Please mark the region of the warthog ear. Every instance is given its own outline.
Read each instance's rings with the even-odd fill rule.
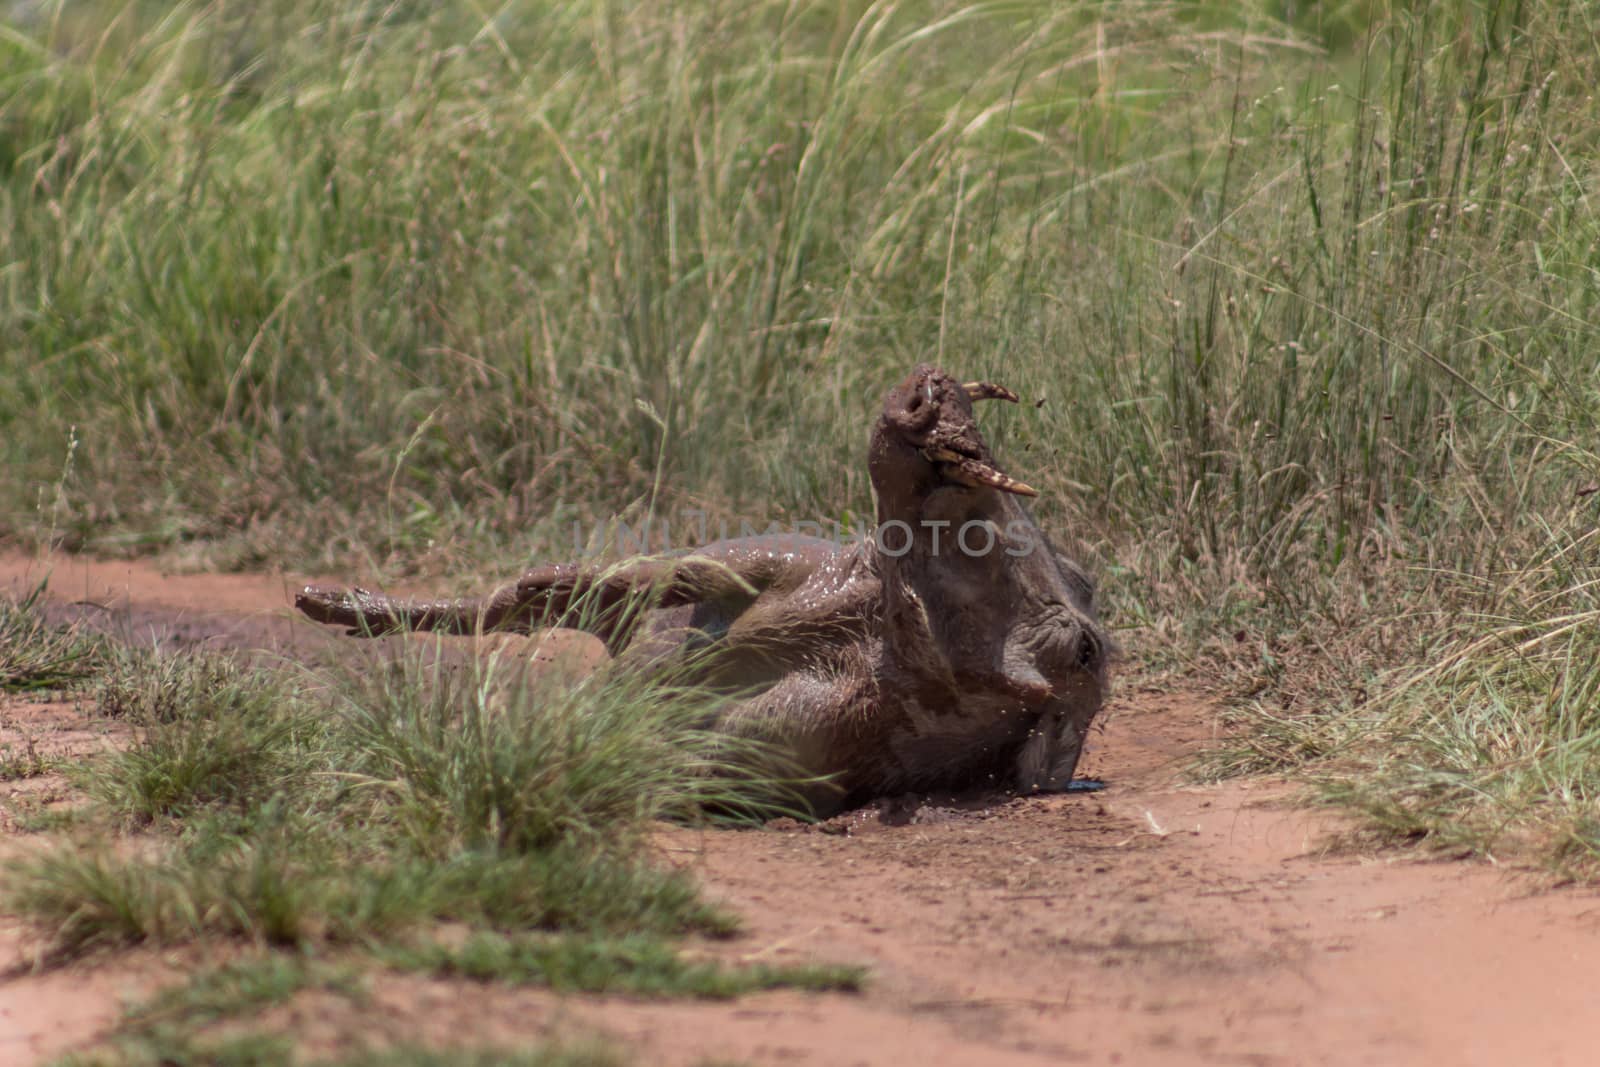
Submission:
[[[993,399],[1000,399],[1015,403],[1019,403],[1019,398],[1016,393],[995,383],[979,381],[964,383],[963,388],[969,398],[974,401]]]

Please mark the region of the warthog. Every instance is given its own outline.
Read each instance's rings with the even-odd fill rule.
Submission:
[[[306,587],[295,600],[310,618],[370,635],[411,629],[472,633],[577,624],[646,670],[700,664],[700,680],[741,694],[716,721],[718,730],[779,740],[806,774],[827,778],[805,795],[818,816],[899,792],[1004,784],[1026,791],[1066,789],[1106,687],[1107,638],[1096,620],[1093,581],[1039,530],[1020,501],[1037,491],[1003,473],[978,430],[973,401],[1018,398],[993,383],[965,383],[923,364],[887,395],[869,440],[868,465],[878,504],[874,536],[842,545],[820,538],[766,535],[720,541],[687,552],[611,565],[543,565],[485,596],[442,600],[395,599],[365,591]]]

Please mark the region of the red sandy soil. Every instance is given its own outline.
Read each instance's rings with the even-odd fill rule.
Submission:
[[[1539,891],[1531,879],[1488,865],[1325,850],[1336,820],[1292,806],[1285,783],[1259,779],[1203,786],[1186,783],[1184,762],[1212,740],[1217,707],[1199,694],[1122,690],[1110,704],[1082,772],[1107,781],[1103,792],[961,804],[907,799],[809,827],[788,822],[750,831],[661,830],[662,860],[686,866],[745,919],[749,932],[732,943],[689,948],[741,960],[862,962],[871,973],[864,995],[761,994],[727,1004],[574,996],[400,976],[375,976],[371,1000],[358,1008],[332,997],[301,997],[272,1017],[315,1052],[337,1051],[353,1032],[507,1046],[557,1034],[605,1034],[637,1049],[638,1063],[690,1064],[723,1059],[782,1065],[1179,1064],[1585,1065],[1600,1062],[1600,896],[1586,890]],[[287,654],[329,647],[327,632],[291,618],[292,580],[260,576],[164,575],[147,564],[56,561],[49,591],[60,600],[91,600],[102,625],[184,642],[212,633],[230,645],[247,636]],[[181,958],[134,954],[41,974],[15,967],[0,979],[0,1063],[25,1064],[90,1041],[114,1021],[120,1000],[183,968]],[[0,740],[74,752],[115,742],[69,706],[12,703],[0,705]],[[26,931],[0,916],[0,965],[25,962]],[[37,561],[0,558],[0,593],[42,576]]]

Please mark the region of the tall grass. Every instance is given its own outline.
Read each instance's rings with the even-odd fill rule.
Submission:
[[[11,18],[0,102],[5,422],[35,429],[11,436],[13,533],[29,529],[29,485],[57,472],[71,426],[84,440],[67,523],[70,542],[108,547],[209,540],[232,562],[280,556],[324,566],[364,557],[414,563],[444,538],[465,554],[546,553],[567,542],[567,520],[647,508],[660,471],[670,503],[777,520],[868,508],[860,441],[879,392],[922,357],[1005,378],[1048,405],[1007,422],[1002,444],[1045,485],[1054,508],[1115,549],[1160,523],[1139,561],[1172,577],[1188,563],[1236,558],[1254,576],[1418,548],[1432,530],[1475,523],[1469,483],[1518,484],[1521,434],[1588,427],[1593,399],[1572,357],[1589,337],[1593,224],[1585,182],[1595,134],[1584,102],[1594,57],[1583,5],[1454,3],[1374,18],[1333,53],[1315,31],[1228,4],[636,5],[390,6],[281,0],[266,5],[20,5]]]
[[[278,0],[261,4],[13,3],[0,40],[0,361],[5,533],[112,551],[199,544],[214,563],[437,569],[563,553],[572,520],[706,512],[776,522],[869,513],[861,443],[881,390],[923,357],[1008,382],[1037,402],[989,421],[999,454],[1043,490],[1041,520],[1078,540],[1104,577],[1114,619],[1149,656],[1211,654],[1286,701],[1356,704],[1384,688],[1383,667],[1446,655],[1459,620],[1486,617],[1557,525],[1593,523],[1595,411],[1598,20],[1580,0],[1455,0],[1443,4],[959,3],[400,4]],[[72,440],[81,443],[48,527],[40,513]],[[1328,751],[1296,722],[1285,728],[1296,759]]]
[[[1549,530],[1545,544],[1506,572],[1468,580],[1480,609],[1436,627],[1443,632],[1434,661],[1397,671],[1386,689],[1367,705],[1328,719],[1292,719],[1279,723],[1275,744],[1256,745],[1258,756],[1284,758],[1283,744],[1306,746],[1318,758],[1311,781],[1318,798],[1362,814],[1365,828],[1385,838],[1419,840],[1434,848],[1538,861],[1564,876],[1593,879],[1600,870],[1600,645],[1600,575],[1595,564],[1596,525],[1581,504]]]

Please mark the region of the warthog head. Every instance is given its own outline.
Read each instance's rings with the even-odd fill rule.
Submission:
[[[870,440],[869,467],[878,502],[876,568],[883,582],[883,641],[885,655],[915,692],[925,692],[919,712],[935,719],[952,713],[949,691],[959,694],[959,715],[1012,715],[1029,726],[1015,764],[1016,784],[1023,789],[1065,789],[1077,762],[1088,725],[1102,701],[1108,649],[1095,619],[1092,582],[1036,526],[1020,501],[1038,492],[1003,472],[978,429],[972,402],[982,399],[1017,400],[1012,391],[987,382],[964,383],[923,364],[888,394]]]

